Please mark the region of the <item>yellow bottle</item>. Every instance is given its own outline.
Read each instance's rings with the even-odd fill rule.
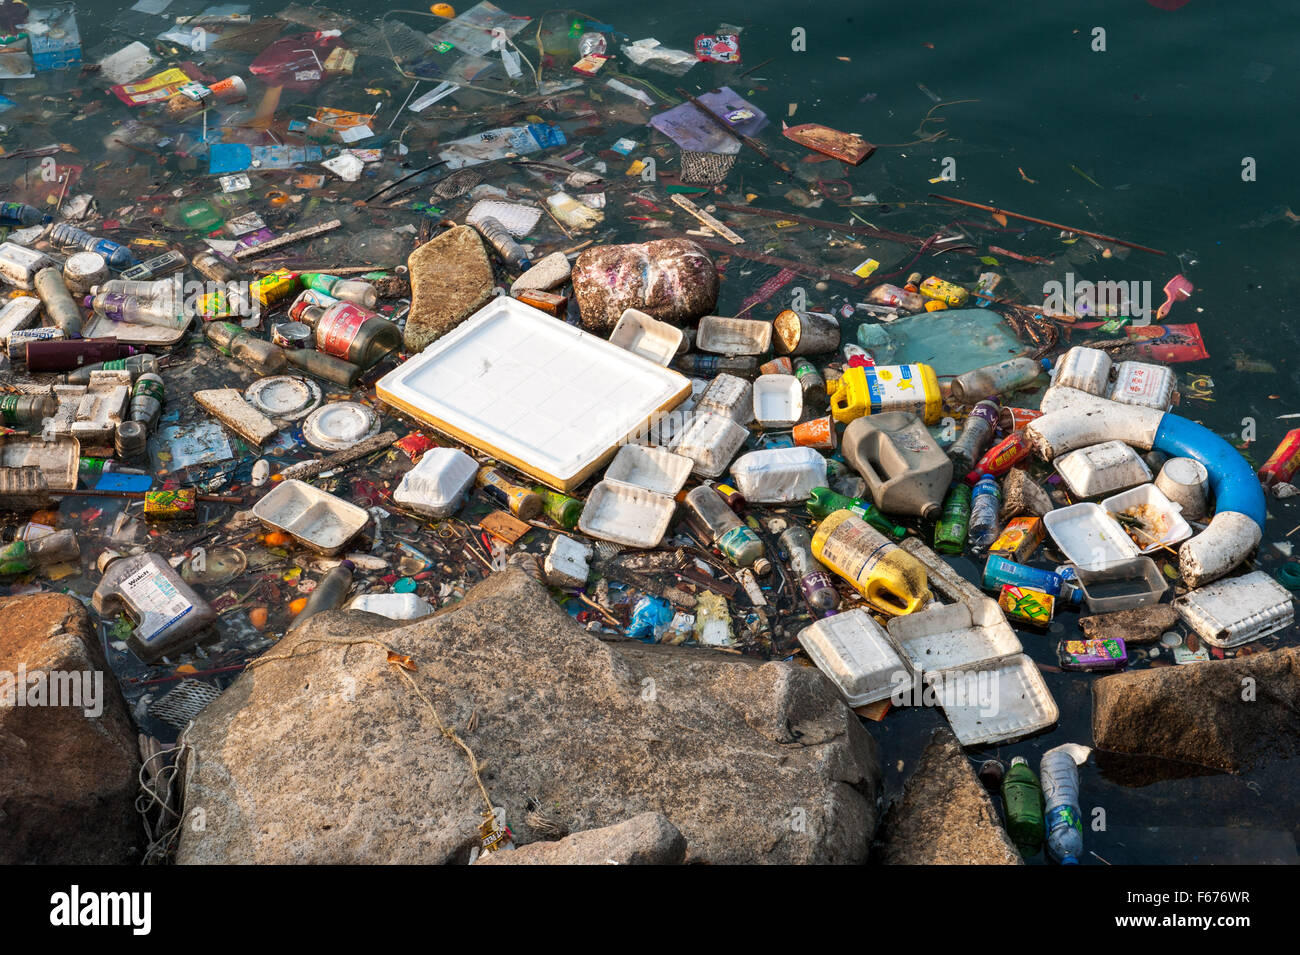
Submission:
[[[892,615],[911,613],[927,604],[931,598],[925,567],[913,556],[890,541],[868,523],[849,510],[838,510],[830,514],[821,522],[812,540],[812,552],[818,560],[847,581],[878,611]]]
[[[924,364],[913,364],[847,368],[830,398],[831,415],[840,423],[848,423],[862,416],[897,411],[909,412],[922,416],[926,424],[936,424],[942,417],[943,396],[933,368]]]

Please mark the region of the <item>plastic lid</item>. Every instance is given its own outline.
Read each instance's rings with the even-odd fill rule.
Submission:
[[[771,563],[766,557],[760,557],[753,563],[752,568],[755,574],[762,576],[766,576],[771,570]]]
[[[117,560],[125,556],[119,552],[109,549],[101,552],[97,558],[96,565],[101,574],[105,572],[110,565]]]
[[[1027,761],[1023,756],[1017,756],[1012,758],[1011,763],[1012,766],[1021,765],[1028,765]]]
[[[344,559],[340,561],[339,566],[345,568],[350,571],[355,570],[355,563],[348,559]]]
[[[1078,865],[1079,863],[1077,859],[1073,855],[1069,855],[1065,857],[1060,861],[1060,865]]]

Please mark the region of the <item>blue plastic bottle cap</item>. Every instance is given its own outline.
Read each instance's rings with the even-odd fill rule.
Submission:
[[[1079,865],[1078,861],[1073,855],[1067,856],[1061,860],[1061,865]]]

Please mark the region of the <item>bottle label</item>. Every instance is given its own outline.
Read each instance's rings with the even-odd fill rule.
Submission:
[[[165,390],[162,382],[146,377],[141,377],[137,382],[133,395],[133,399],[143,397],[152,398],[160,403],[164,402]]]
[[[0,399],[0,417],[8,424],[12,424],[17,423],[18,418],[17,414],[18,396],[14,395],[8,395]]]
[[[147,566],[124,578],[119,585],[122,594],[128,604],[136,611],[139,621],[135,632],[138,640],[147,645],[163,635],[194,609],[194,605],[177,590],[173,583],[152,566]]]
[[[319,321],[316,332],[317,348],[321,351],[339,358],[347,359],[352,345],[361,327],[372,315],[365,310],[349,303],[342,303],[336,306]]]
[[[891,541],[880,540],[881,534],[859,519],[845,519],[823,542],[819,558],[850,580],[865,584],[873,569],[887,553],[896,547]]]
[[[814,600],[817,593],[827,589],[834,589],[834,582],[832,576],[826,571],[814,571],[802,577],[800,581],[800,589],[806,601],[811,604]]]

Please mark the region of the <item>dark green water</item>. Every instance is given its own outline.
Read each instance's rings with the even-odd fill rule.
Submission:
[[[1214,400],[1180,409],[1225,436],[1239,436],[1252,418],[1256,437],[1244,451],[1258,465],[1290,425],[1276,416],[1300,411],[1295,355],[1299,332],[1291,319],[1300,287],[1292,262],[1296,240],[1293,112],[1299,88],[1294,55],[1300,9],[1277,0],[1242,5],[1193,1],[1177,12],[1161,11],[1139,0],[989,6],[930,0],[865,5],[758,3],[584,3],[584,13],[637,39],[652,36],[678,49],[724,22],[742,26],[743,69],[773,59],[743,80],[734,68],[699,65],[680,83],[650,70],[640,73],[668,91],[678,84],[697,92],[726,81],[779,122],[797,104],[790,123],[819,122],[883,143],[907,143],[942,130],[939,141],[881,147],[873,158],[846,174],[856,194],[872,193],[886,206],[865,213],[874,225],[923,237],[959,219],[989,219],[927,200],[926,193],[939,192],[1096,231],[1167,251],[1165,258],[1135,251],[1106,260],[1080,254],[1073,264],[1040,269],[1005,261],[1027,302],[1036,302],[1037,282],[1061,278],[1068,266],[1085,278],[1151,282],[1157,291],[1179,271],[1197,287],[1193,299],[1177,305],[1169,321],[1199,323],[1211,358],[1178,370],[1212,377]],[[1106,829],[1086,832],[1086,847],[1108,862],[1177,862],[1278,857],[1267,834],[1262,847],[1241,829],[1297,833],[1295,763],[1277,762],[1244,776],[1205,774],[1133,784],[1130,766],[1092,760],[1082,769],[1084,817],[1104,809]],[[1091,743],[1091,675],[1047,674],[1062,715],[1054,731],[985,755],[1028,757],[1035,769],[1044,750],[1066,741]],[[909,774],[940,714],[919,708],[868,726],[881,747],[891,797]],[[746,154],[728,184],[759,194],[764,205],[825,218],[843,218],[836,206],[797,210],[781,197],[794,184]],[[1004,233],[975,232],[981,241],[1034,256],[1061,251],[1058,232],[1011,221]],[[1273,501],[1259,565],[1274,570],[1283,558],[1269,546],[1300,522],[1300,505]],[[732,314],[772,269],[729,274],[717,313]],[[410,88],[376,55],[364,58],[368,81],[393,91],[392,110]],[[928,259],[927,271],[969,283],[979,268],[970,258]],[[95,124],[23,132],[28,146],[57,138],[80,144]],[[114,23],[124,4],[81,3],[82,36],[93,36],[97,16]],[[1027,652],[1052,665],[1060,629],[1046,636],[1021,633]],[[389,9],[383,4],[339,3],[333,10],[370,21]],[[948,156],[955,161],[956,182],[931,184]],[[116,34],[104,49],[97,35],[87,48],[105,53],[132,37]],[[431,137],[421,132],[406,139],[419,160]],[[806,30],[807,52],[791,51],[791,30]],[[541,4],[515,3],[507,10],[537,17]],[[322,104],[366,109],[356,96],[337,102],[322,96]],[[1105,28],[1105,52],[1093,51],[1095,26]],[[1255,181],[1242,181],[1244,158],[1254,159]],[[822,254],[814,240],[806,240],[805,258]],[[589,145],[591,151],[608,148],[613,134]],[[1294,630],[1268,644],[1295,642]],[[274,3],[255,5],[254,12],[275,12]],[[631,222],[617,237],[638,234]]]

